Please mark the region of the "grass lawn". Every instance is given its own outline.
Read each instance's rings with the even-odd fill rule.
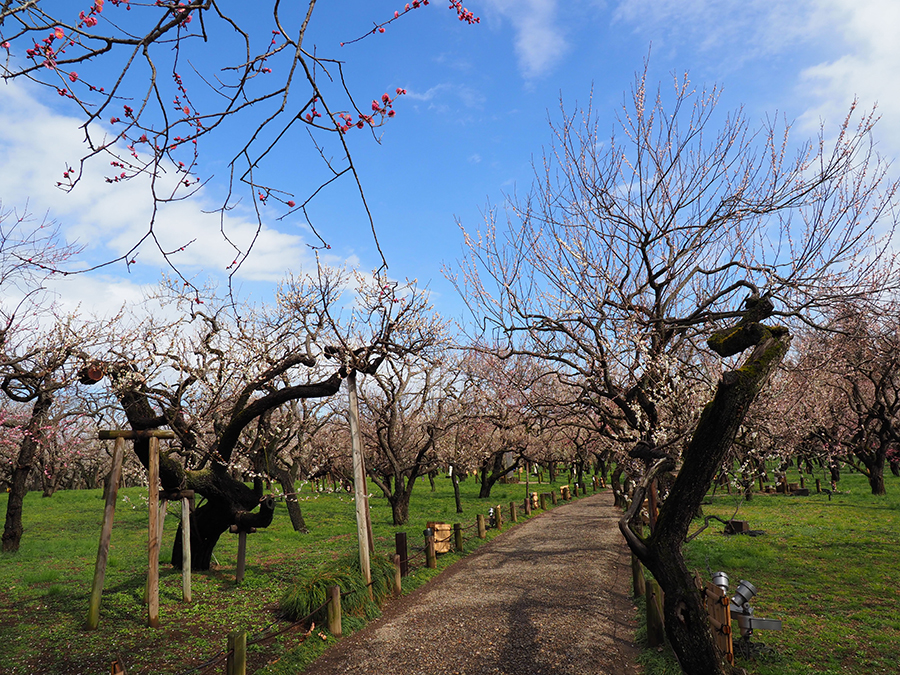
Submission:
[[[821,674],[826,675],[900,673],[900,592],[898,570],[900,558],[900,479],[886,475],[887,496],[872,496],[864,476],[844,473],[835,495],[815,494],[815,476],[805,478],[812,494],[807,497],[755,494],[750,502],[744,502],[735,518],[749,521],[750,530],[764,530],[763,536],[723,536],[723,526],[715,521],[685,548],[689,564],[707,581],[715,571],[724,571],[730,576],[732,594],[742,578],[752,582],[760,592],[751,602],[756,617],[782,620],[782,631],[757,631],[750,640],[774,648],[776,654],[751,660],[737,658],[737,664],[753,675]],[[737,505],[736,497],[718,492],[704,507],[704,514],[730,519]],[[656,665],[648,667],[647,675],[681,672],[670,661],[645,653]],[[788,481],[800,482],[795,470]]]
[[[300,504],[311,533],[304,535],[293,532],[283,502],[278,503],[273,525],[248,537],[246,573],[243,583],[237,587],[234,580],[238,537],[225,533],[216,548],[214,570],[192,575],[192,604],[181,601],[181,573],[167,566],[181,505],[169,505],[161,556],[160,629],[145,628],[147,612],[143,599],[146,575],[147,489],[129,488],[119,492],[98,631],[84,630],[104,507],[103,495],[97,490],[59,492],[44,500],[38,492],[28,493],[24,506],[24,537],[18,554],[0,554],[0,672],[10,675],[96,675],[109,672],[112,660],[122,658],[130,674],[177,675],[194,668],[225,649],[227,633],[240,629],[255,635],[268,627],[278,628],[286,625],[277,618],[278,600],[299,572],[318,566],[334,565],[334,561],[357,550],[353,497],[345,493],[315,493],[309,483],[301,487]],[[370,500],[376,555],[393,555],[395,531],[407,531],[411,558],[415,547],[421,547],[426,521],[459,522],[474,526],[477,513],[486,514],[490,505],[504,504],[504,522],[508,524],[508,502],[524,500],[525,484],[496,484],[490,500],[477,499],[478,485],[472,477],[461,483],[464,514],[456,515],[450,479],[441,476],[432,493],[427,478],[419,480],[413,493],[408,526],[393,527],[388,502],[374,495]],[[306,641],[297,629],[280,636],[269,643],[250,647],[251,667],[272,675],[295,672],[333,639],[316,628]],[[404,592],[418,586],[458,558],[456,552],[439,556],[438,571],[425,569],[421,555],[410,563],[421,567],[404,580]],[[480,544],[473,527],[465,532],[467,552]],[[345,618],[345,633],[363,623]],[[549,492],[552,486],[531,484],[531,491]],[[7,496],[0,494],[0,513],[5,514]],[[568,483],[565,475],[553,487]],[[223,672],[223,665],[211,672]]]

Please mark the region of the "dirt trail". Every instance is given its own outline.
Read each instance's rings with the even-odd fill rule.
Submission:
[[[641,671],[635,664],[633,605],[630,598],[630,557],[617,527],[618,512],[613,506],[611,493],[607,491],[560,506],[515,527],[457,563],[427,585],[387,606],[384,615],[361,631],[340,641],[303,673],[307,675],[345,674],[458,675],[636,675]]]

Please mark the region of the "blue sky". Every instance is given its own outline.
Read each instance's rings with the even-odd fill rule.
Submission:
[[[380,145],[361,131],[347,136],[392,277],[417,279],[432,288],[436,310],[452,317],[462,312],[462,303],[440,271],[462,255],[462,238],[457,222],[476,230],[488,204],[501,205],[508,194],[526,192],[533,178],[531,162],[551,139],[547,119],[558,120],[560,98],[570,112],[593,96],[593,106],[611,130],[625,93],[649,53],[651,79],[666,83],[672,71],[689,71],[694,83],[723,86],[722,111],[741,106],[753,122],[778,111],[794,121],[798,140],[814,134],[820,120],[836,125],[856,95],[865,107],[877,102],[882,116],[877,136],[881,153],[894,158],[900,151],[900,93],[894,84],[900,61],[900,4],[895,0],[545,0],[473,0],[465,5],[482,19],[480,25],[468,26],[442,0],[408,14],[380,34],[340,48],[404,6],[391,0],[319,1],[306,42],[321,55],[345,60],[348,85],[363,104],[399,87],[408,91],[393,104],[397,115],[379,130]],[[96,262],[127,251],[146,226],[149,211],[144,189],[140,184],[106,185],[101,165],[69,195],[54,188],[66,164],[77,161],[81,138],[74,109],[52,91],[0,82],[0,196],[5,208],[25,208],[58,221],[68,237],[85,245],[84,262]],[[249,123],[245,119],[229,128],[230,137],[201,147],[199,175],[211,180],[200,194],[165,211],[159,233],[171,245],[198,238],[179,260],[179,268],[194,279],[222,279],[232,255],[218,235],[218,219],[204,213],[223,195],[228,146]],[[271,205],[263,209],[265,230],[235,281],[245,293],[263,299],[286,271],[301,272],[311,266],[310,235],[299,215]],[[381,264],[353,183],[344,179],[325,190],[310,207],[317,227],[331,246],[326,260],[372,270]],[[158,254],[145,246],[130,271],[121,265],[58,282],[55,287],[63,304],[110,313],[122,302],[137,300],[163,269]],[[316,181],[321,164],[310,144],[298,138],[284,146],[266,167],[267,175],[301,191]],[[228,227],[236,237],[247,237],[256,224],[238,208],[229,215]],[[272,27],[263,11],[251,24],[265,42]]]

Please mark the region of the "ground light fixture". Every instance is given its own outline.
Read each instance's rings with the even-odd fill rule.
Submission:
[[[740,630],[741,640],[735,644],[735,648],[741,651],[744,656],[753,657],[764,651],[772,651],[759,644],[750,644],[750,638],[755,630],[781,630],[782,624],[781,620],[760,618],[753,616],[753,609],[750,602],[758,592],[757,586],[746,580],[741,580],[730,601],[730,613],[731,619],[737,621]],[[727,573],[721,571],[712,574],[712,583],[722,589],[726,596],[729,594],[729,579]]]

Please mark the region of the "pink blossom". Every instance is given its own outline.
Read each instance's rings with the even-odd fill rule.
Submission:
[[[69,73],[68,78],[69,78],[71,82],[76,82],[78,78],[78,74],[73,71]]]

